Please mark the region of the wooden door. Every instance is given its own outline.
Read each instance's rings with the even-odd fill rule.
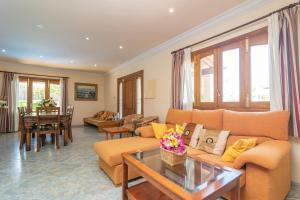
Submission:
[[[118,98],[118,111],[122,116],[122,117],[133,114],[142,114],[143,112],[143,71],[140,71],[120,78],[118,78]],[[138,84],[139,82],[139,87],[137,86]],[[136,91],[139,90],[141,91]]]
[[[136,113],[136,79],[134,78],[128,78],[130,79],[125,79],[123,82],[124,91],[123,102],[123,116],[131,115]]]

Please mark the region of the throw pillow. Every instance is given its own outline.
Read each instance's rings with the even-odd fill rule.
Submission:
[[[197,149],[202,150],[208,153],[211,153],[217,155],[222,155],[226,146],[227,139],[229,135],[230,132],[228,131],[220,130],[222,131],[217,130],[213,130],[203,129],[202,133],[201,133],[199,141],[197,147]]]
[[[197,124],[193,123],[187,123],[185,126],[185,127],[182,134],[182,138],[184,141],[185,145],[189,145],[190,141],[194,131]]]
[[[152,126],[154,133],[156,139],[161,139],[167,130],[167,126],[166,124],[156,123],[152,123]]]
[[[243,152],[248,150],[256,145],[257,140],[256,138],[253,138],[249,139],[240,139],[236,141],[233,145],[228,148],[222,156],[221,159],[221,161],[228,162],[234,162],[235,159]]]
[[[204,129],[203,130],[203,125],[201,124],[196,124],[194,131],[192,133],[191,138],[189,144],[190,147],[195,148],[196,148],[200,137]]]

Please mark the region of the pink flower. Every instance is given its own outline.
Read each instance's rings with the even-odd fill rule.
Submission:
[[[160,147],[169,151],[171,151],[178,154],[183,154],[185,150],[185,145],[183,140],[179,133],[175,132],[169,132],[171,133],[166,133],[163,137],[160,142]]]

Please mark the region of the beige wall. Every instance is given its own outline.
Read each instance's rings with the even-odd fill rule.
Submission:
[[[115,110],[117,109],[116,100],[117,92],[116,79],[121,76],[143,69],[144,73],[145,94],[147,97],[147,80],[156,80],[156,99],[144,99],[144,111],[145,115],[159,115],[161,120],[164,121],[166,113],[170,105],[171,87],[171,57],[170,52],[184,46],[201,40],[244,23],[289,4],[295,2],[294,0],[268,0],[253,8],[252,8],[237,14],[234,12],[230,18],[220,18],[219,23],[215,23],[211,25],[206,25],[205,29],[196,32],[181,40],[179,39],[177,43],[162,50],[139,56],[135,59],[124,64],[114,71],[105,76],[105,105],[106,109]],[[298,142],[293,142],[292,158],[293,162],[292,168],[293,172],[293,181],[300,183],[300,146]],[[220,41],[231,36],[225,36],[214,41]],[[267,21],[254,25],[258,27],[266,23]],[[196,47],[195,49],[210,45],[208,43],[203,45],[200,47]],[[232,36],[235,34],[240,34],[238,33],[233,33]]]
[[[8,62],[0,62],[0,70],[3,70],[24,73],[28,73],[46,75],[60,76],[64,76],[69,77],[68,86],[69,84],[68,91],[68,96],[69,104],[74,106],[75,110],[74,111],[73,125],[83,125],[83,118],[91,116],[100,110],[104,109],[104,79],[102,74],[98,73],[92,73],[79,71],[48,68],[28,65],[7,63]],[[98,101],[74,101],[74,83],[76,82],[89,83],[98,84]],[[1,82],[2,76],[0,72],[0,89],[2,86],[2,80]]]

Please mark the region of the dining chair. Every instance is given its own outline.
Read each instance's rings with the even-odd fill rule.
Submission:
[[[37,146],[37,152],[39,152],[42,144],[42,136],[45,135],[44,137],[48,134],[53,135],[54,137],[56,148],[59,149],[60,147],[59,143],[60,123],[61,122],[60,117],[60,108],[58,107],[50,107],[44,108],[38,107],[36,113],[37,111],[37,126],[36,130]],[[44,125],[47,124],[46,126]]]
[[[18,118],[19,120],[18,129],[20,132],[20,144],[19,148],[22,149],[23,149],[23,146],[25,142],[25,137],[26,139],[25,134],[26,134],[24,121],[23,117],[26,113],[26,107],[20,107],[16,108],[18,109]]]
[[[72,127],[72,121],[74,110],[74,106],[69,105],[66,110],[66,115],[68,115],[69,116],[67,124],[68,124],[68,133],[66,130],[67,127],[64,126],[64,124],[61,124],[61,129],[60,131],[62,136],[62,132],[63,130],[64,134],[68,134],[68,137],[72,143],[73,141],[72,130],[71,125]]]

